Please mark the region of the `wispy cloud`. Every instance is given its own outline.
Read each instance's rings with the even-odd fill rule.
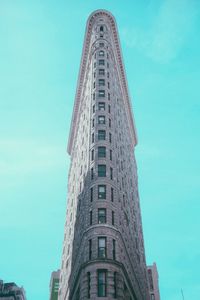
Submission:
[[[198,4],[196,0],[166,0],[162,2],[162,3],[158,11],[158,13],[153,19],[150,25],[149,29],[145,30],[140,28],[125,28],[122,33],[125,42],[129,47],[133,47],[138,49],[142,51],[145,55],[158,62],[162,63],[166,63],[174,59],[178,54],[186,42],[189,34],[192,30],[196,19],[198,10],[197,9]]]

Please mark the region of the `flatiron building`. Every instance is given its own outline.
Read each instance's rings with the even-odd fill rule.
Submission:
[[[144,246],[137,178],[137,169],[134,152],[137,142],[137,138],[124,66],[116,22],[112,14],[104,10],[97,10],[90,15],[87,23],[80,68],[68,144],[68,152],[71,157],[71,163],[68,180],[68,197],[60,279],[59,300],[107,299],[140,300],[149,300]]]

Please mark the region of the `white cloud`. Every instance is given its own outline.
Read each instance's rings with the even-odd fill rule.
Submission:
[[[145,53],[145,55],[156,61],[161,63],[165,63],[170,61],[176,57],[183,46],[186,42],[189,33],[192,29],[197,16],[197,11],[196,6],[197,2],[194,0],[165,0],[160,7],[157,16],[153,20],[147,32],[139,28],[125,29],[123,30],[122,35],[126,43],[129,47],[133,47],[138,49]]]

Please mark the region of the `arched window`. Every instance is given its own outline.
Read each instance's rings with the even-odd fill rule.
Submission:
[[[104,30],[103,26],[100,26],[100,31],[103,32]]]
[[[104,51],[102,50],[99,51],[99,56],[102,56],[100,57],[104,56]]]

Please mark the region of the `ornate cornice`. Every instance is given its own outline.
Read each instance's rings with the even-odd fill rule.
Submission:
[[[128,118],[128,122],[131,134],[131,138],[132,146],[135,146],[137,143],[137,137],[135,125],[131,107],[131,104],[126,77],[123,61],[121,48],[120,45],[118,32],[116,22],[114,16],[109,12],[105,10],[97,10],[92,13],[89,17],[87,23],[85,35],[81,61],[78,79],[74,106],[69,138],[67,151],[71,156],[71,153],[76,134],[78,122],[78,116],[81,102],[85,76],[86,75],[87,65],[89,57],[90,44],[93,26],[97,18],[102,17],[106,18],[110,24],[111,30],[112,28],[113,40],[115,47],[113,50],[116,56],[117,64],[118,64],[117,68],[119,71],[119,75],[121,87],[122,88],[123,98]]]

